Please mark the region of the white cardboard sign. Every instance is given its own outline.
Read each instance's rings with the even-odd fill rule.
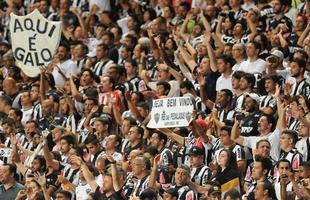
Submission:
[[[39,75],[40,71],[39,66],[43,65],[47,66],[51,61],[58,47],[61,35],[61,22],[55,22],[49,21],[41,15],[37,9],[31,13],[25,16],[18,16],[12,13],[10,16],[11,18],[9,27],[10,29],[12,44],[13,53],[16,60],[17,66],[21,68],[26,75],[32,77]]]
[[[193,105],[192,99],[189,97],[173,97],[175,98],[171,98],[159,99],[153,100],[153,104],[151,112],[151,118],[147,126],[147,127],[152,128],[159,128],[180,127],[185,127],[189,125],[189,124],[192,120],[192,113],[194,108]]]

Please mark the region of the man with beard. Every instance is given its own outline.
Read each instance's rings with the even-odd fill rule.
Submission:
[[[4,164],[4,165],[0,167],[0,180],[2,184],[0,186],[0,199],[15,199],[19,191],[23,189],[23,185],[15,181],[16,173],[16,166],[12,164]]]
[[[241,71],[237,71],[233,73],[232,82],[233,89],[235,90],[236,94],[236,95],[233,100],[232,104],[236,111],[240,111],[242,108],[244,104],[244,102],[246,98],[246,94],[249,93],[253,93],[253,91],[256,81],[255,77],[253,74],[245,73]]]
[[[246,136],[257,136],[259,132],[258,122],[260,117],[260,112],[259,114],[258,106],[260,102],[260,100],[259,96],[255,93],[251,93],[246,95],[243,107],[243,110],[239,113],[236,114],[237,121],[238,120],[240,120],[239,117],[242,117],[241,124],[241,135]]]
[[[217,98],[217,102],[219,106],[218,111],[218,116],[217,116],[219,121],[224,122],[224,120],[228,121],[232,123],[234,119],[235,114],[235,110],[234,109],[231,105],[233,97],[233,93],[229,90],[227,89],[223,89],[218,93]]]
[[[285,93],[285,94],[293,96],[302,95],[306,98],[306,101],[310,102],[310,87],[309,83],[307,83],[305,78],[304,77],[306,66],[307,63],[305,59],[294,59],[290,62],[291,76],[293,77],[297,80],[296,81],[293,85],[286,84]]]
[[[272,96],[275,94],[276,90],[276,86],[278,83],[278,76],[274,75],[271,76],[269,76],[265,77],[265,89],[267,93],[268,94],[262,97],[261,96],[261,101],[259,107],[261,112],[266,113],[264,114],[269,114],[271,115],[275,113],[276,109],[276,101],[274,97]]]
[[[56,87],[57,86],[64,86],[65,84],[65,78],[69,78],[69,77],[77,75],[78,71],[76,63],[73,62],[68,55],[70,55],[70,47],[65,44],[60,44],[60,45],[58,48],[57,53],[55,56],[55,58],[52,64],[52,74],[54,78]]]

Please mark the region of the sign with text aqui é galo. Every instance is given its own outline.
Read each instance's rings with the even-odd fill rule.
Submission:
[[[151,118],[147,126],[147,127],[152,128],[157,128],[180,127],[184,127],[189,125],[189,124],[192,120],[193,104],[192,99],[188,96],[186,97],[179,97],[160,99],[153,100],[153,103],[151,113]]]
[[[47,66],[52,60],[53,56],[56,51],[58,47],[61,35],[61,22],[55,22],[49,21],[43,17],[37,9],[31,13],[25,16],[18,16],[12,13],[11,12],[10,19],[10,29],[12,44],[12,48],[13,52],[16,62],[17,66],[20,67],[27,76],[33,77],[37,76],[40,72],[40,66],[43,65]]]

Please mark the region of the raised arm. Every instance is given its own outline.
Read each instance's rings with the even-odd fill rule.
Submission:
[[[84,34],[83,36],[87,36],[87,31],[84,19],[82,17],[78,9],[73,7],[71,7],[70,10],[78,19],[80,25],[82,29]]]
[[[232,129],[231,138],[233,141],[241,145],[243,145],[244,139],[244,137],[242,136],[240,136],[239,121],[235,119],[235,122]]]
[[[83,101],[83,97],[82,96],[77,89],[77,88],[73,80],[73,78],[71,75],[70,80],[70,88],[73,96],[78,102],[82,102]]]
[[[212,29],[210,24],[205,17],[203,13],[203,10],[201,10],[200,15],[200,19],[205,29],[205,30],[210,31],[212,30],[210,29]]]
[[[95,113],[97,112],[99,107],[97,105],[93,106],[93,107],[90,112],[86,117],[85,122],[84,120],[83,126],[91,133],[93,133],[93,130],[91,126],[90,125],[90,121],[92,118],[94,114]]]
[[[248,13],[247,16],[246,20],[248,25],[250,29],[251,34],[250,32],[249,37],[252,42],[254,38],[257,34],[257,30],[255,25],[250,19],[249,14]]]
[[[144,119],[140,113],[138,109],[134,103],[132,102],[131,95],[129,91],[126,91],[125,93],[125,97],[127,101],[128,105],[129,108],[133,115],[138,121],[142,122]]]
[[[158,184],[156,180],[157,180],[158,174],[158,168],[160,164],[160,159],[161,155],[159,154],[157,155],[156,155],[154,159],[153,164],[151,171],[151,173],[149,179],[149,185],[148,183],[149,188],[150,188],[154,189],[158,191],[160,189],[160,185]]]
[[[115,191],[117,192],[121,190],[124,183],[121,182],[120,175],[119,175],[115,160],[114,160],[112,156],[108,155],[107,154],[107,159],[110,161],[111,165],[110,164],[112,178],[113,180],[113,186]]]
[[[81,167],[80,168],[83,174],[86,181],[89,185],[91,188],[92,192],[95,192],[98,186],[98,184],[96,182],[95,178],[88,168],[88,167],[85,162],[83,162],[80,158],[76,158],[74,159],[79,159],[81,164]]]
[[[50,167],[56,170],[58,170],[60,167],[60,165],[59,161],[53,159],[53,156],[48,147],[46,139],[43,140],[45,140],[43,146],[43,153],[46,160],[46,163],[47,167]]]
[[[310,23],[308,23],[305,29],[299,38],[297,42],[297,43],[299,46],[303,46],[303,43],[305,39],[308,35],[310,31]],[[310,4],[310,3],[307,2],[307,4]]]
[[[287,125],[286,127],[285,112],[285,111],[287,107],[282,101],[278,98],[277,101],[277,107],[278,113],[279,117],[278,115],[277,128],[282,132],[285,128],[286,130]]]
[[[27,169],[23,163],[21,162],[20,157],[18,153],[17,146],[16,135],[13,133],[10,134],[10,139],[12,147],[12,158],[13,158],[12,160],[15,164],[17,168],[18,172],[19,171],[24,177],[27,171]]]
[[[182,145],[185,145],[185,139],[184,137],[177,134],[170,130],[171,129],[166,128],[162,128],[158,130],[160,131],[169,137],[170,137],[177,142]]]
[[[46,184],[46,179],[45,174],[42,174],[42,175],[38,172],[37,171],[34,175],[36,180],[39,184],[42,190],[43,196],[44,194],[44,199],[46,200],[50,200],[51,198],[51,197],[47,189]]]
[[[184,77],[181,73],[177,71],[173,68],[169,66],[165,63],[164,65],[160,65],[161,68],[167,71],[176,79],[178,83],[181,83],[183,81]]]
[[[220,15],[219,20],[216,27],[216,35],[221,41],[222,35],[223,37],[222,30],[222,24],[224,20],[224,18],[225,17],[221,16]]]
[[[213,109],[214,103],[210,100],[207,98],[205,87],[206,83],[205,78],[202,74],[198,74],[197,79],[199,83],[200,87],[200,94],[201,100],[209,109]]]
[[[214,72],[218,71],[216,57],[215,58],[215,53],[210,43],[211,43],[211,31],[205,31],[205,43],[207,47],[207,50],[210,61],[210,67],[213,72]]]

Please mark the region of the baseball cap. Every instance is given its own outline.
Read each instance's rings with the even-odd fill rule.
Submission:
[[[284,57],[284,53],[283,55],[282,51],[278,50],[275,50],[271,52],[271,55],[275,56],[281,59],[285,58]]]
[[[166,190],[164,191],[169,194],[173,197],[177,197],[178,199],[178,190],[175,188],[169,188]]]
[[[204,152],[202,148],[195,146],[191,149],[190,150],[188,154],[189,155],[198,155],[196,156],[204,155]]]
[[[96,57],[96,50],[95,49],[91,51],[87,54],[87,57],[91,58]]]
[[[200,118],[198,118],[197,120],[196,118],[196,123],[198,123],[205,131],[208,127],[208,125],[207,121],[204,120]]]
[[[260,97],[255,93],[250,93],[246,95],[251,98],[258,103],[260,103]]]
[[[212,186],[209,190],[208,194],[211,195],[219,193],[221,193],[220,187],[216,186]]]

